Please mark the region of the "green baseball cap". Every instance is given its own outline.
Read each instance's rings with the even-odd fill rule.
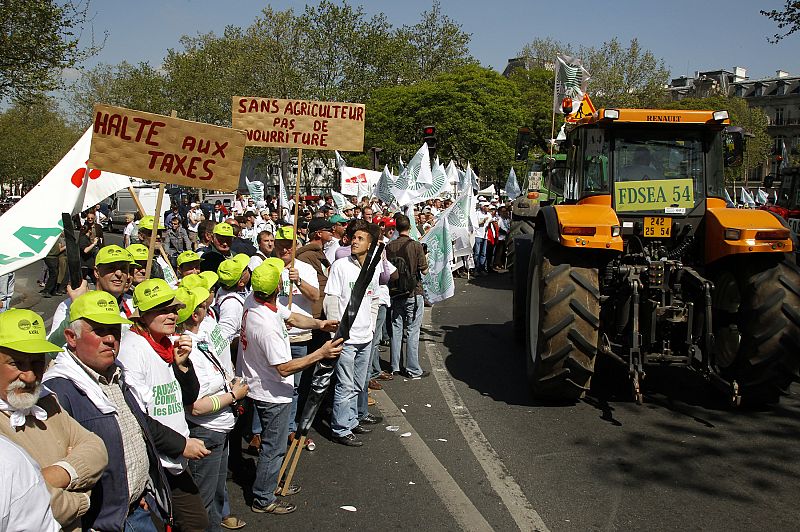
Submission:
[[[17,351],[30,354],[43,354],[61,351],[61,347],[47,341],[47,337],[43,318],[33,311],[25,309],[12,309],[0,314],[0,346]]]
[[[274,238],[277,240],[294,240],[295,236],[293,226],[288,225],[278,227],[275,233]]]
[[[163,279],[153,278],[144,281],[135,287],[133,297],[133,302],[136,309],[130,317],[140,317],[142,313],[159,306],[183,305],[183,303],[175,298],[175,293]]]
[[[219,281],[219,277],[217,273],[209,270],[210,271],[204,271],[199,274],[198,275],[206,281],[205,287],[209,290],[213,290],[212,289]]]
[[[178,255],[177,260],[177,266],[179,267],[186,263],[198,261],[198,263],[201,259],[200,255],[194,251],[190,250],[187,250]]]
[[[233,237],[234,233],[233,229],[231,225],[225,222],[220,223],[215,225],[213,233],[220,236],[224,236]]]
[[[197,307],[208,299],[210,292],[202,286],[197,286],[191,289],[181,286],[176,290],[175,297],[185,305],[183,308],[179,309],[178,314],[177,323],[181,323],[187,320],[193,314]]]
[[[131,321],[121,316],[117,300],[110,294],[101,290],[95,290],[86,293],[77,298],[70,306],[69,313],[70,323],[78,319],[87,319],[97,323],[113,325],[114,324],[132,324]]]
[[[268,295],[274,292],[280,283],[281,274],[285,266],[283,260],[276,258],[268,258],[252,272],[251,281],[251,285],[254,291],[260,292]]]
[[[241,277],[250,260],[248,256],[240,253],[229,259],[224,260],[219,266],[217,270],[220,283],[224,286],[229,287],[237,283]]]
[[[329,218],[329,220],[332,224],[339,223],[345,224],[349,222],[349,220],[343,216],[339,214],[335,214]]]
[[[139,228],[147,230],[152,231],[154,223],[154,216],[144,216],[139,223]],[[160,219],[158,225],[158,230],[164,230],[165,227]]]
[[[112,244],[104,247],[99,250],[95,258],[95,265],[109,264],[119,262],[133,263],[134,260],[130,253],[125,249],[117,245]]]
[[[136,243],[137,244],[132,244],[125,248],[131,255],[133,259],[133,262],[141,266],[147,265],[146,264],[148,256],[148,247],[142,244]]]

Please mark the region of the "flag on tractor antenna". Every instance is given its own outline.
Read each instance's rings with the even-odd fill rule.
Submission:
[[[335,151],[336,164],[336,168],[339,169],[343,166],[347,165],[346,164],[345,160],[341,156],[338,151]]]
[[[19,201],[0,217],[0,276],[24,267],[44,257],[53,246],[63,231],[62,213],[77,213],[97,204],[104,199],[124,188],[132,186],[128,176],[87,168],[92,134],[90,127],[63,158]]]
[[[513,200],[512,201],[521,195],[521,190],[518,183],[514,168],[512,167],[510,170],[506,184],[504,188],[504,191],[509,200]]]
[[[331,190],[331,194],[335,205],[339,214],[342,213],[348,201],[344,195],[336,191]]]
[[[582,100],[587,88],[590,75],[588,71],[584,68],[580,59],[569,56],[558,54],[556,59],[555,68],[555,79],[553,105],[553,113],[565,114],[562,105],[564,98],[571,98],[576,105]]]
[[[258,180],[250,181],[249,178],[245,177],[246,183],[250,196],[254,202],[258,202],[264,199],[264,183]]]
[[[760,205],[766,205],[769,199],[768,194],[764,190],[759,187],[757,191],[756,200],[756,202]]]
[[[725,196],[726,206],[730,208],[731,207],[735,207],[735,204],[731,198],[729,194],[727,189],[725,189]]]
[[[430,231],[419,241],[427,245],[428,273],[424,275],[422,280],[426,298],[429,303],[434,303],[442,301],[454,295],[454,282],[450,264],[453,260],[453,248],[447,216],[442,216]]]

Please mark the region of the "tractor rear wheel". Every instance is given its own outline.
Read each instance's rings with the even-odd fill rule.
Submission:
[[[515,246],[513,243],[516,238],[528,235],[533,236],[535,229],[535,221],[528,219],[512,220],[507,239],[507,243],[512,243],[506,247],[506,268],[513,269],[515,261],[516,251]]]
[[[736,380],[739,384],[743,402],[750,404],[765,404],[777,402],[782,394],[786,394],[793,379],[797,379],[800,366],[800,268],[789,259],[779,261],[772,257],[761,257],[735,263],[735,267],[719,272],[715,277],[714,303],[715,363],[728,378]]]
[[[528,297],[528,322],[526,328],[527,375],[533,395],[548,400],[573,402],[583,397],[589,389],[594,370],[595,358],[598,350],[600,319],[600,297],[598,268],[591,264],[591,258],[552,242],[540,231],[535,234]]]

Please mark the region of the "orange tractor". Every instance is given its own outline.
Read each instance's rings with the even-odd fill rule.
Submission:
[[[598,355],[625,367],[635,401],[642,402],[642,382],[653,367],[682,366],[700,373],[734,402],[774,403],[797,376],[800,365],[800,270],[790,256],[793,246],[787,221],[767,211],[730,209],[725,205],[724,167],[742,164],[742,133],[731,127],[727,112],[624,109],[601,109],[572,127],[562,148],[567,158],[567,173],[555,174],[545,186],[559,195],[552,204],[543,203],[536,217],[534,234],[515,237],[515,330],[524,336],[528,380],[533,395],[549,400],[575,401],[589,391]]]

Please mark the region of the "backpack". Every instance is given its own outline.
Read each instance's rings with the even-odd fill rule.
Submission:
[[[412,272],[407,260],[403,257],[398,255],[388,259],[397,269],[398,277],[395,281],[390,280],[388,284],[391,299],[412,296],[418,284],[416,272]],[[401,248],[404,249],[408,246],[408,243]]]

